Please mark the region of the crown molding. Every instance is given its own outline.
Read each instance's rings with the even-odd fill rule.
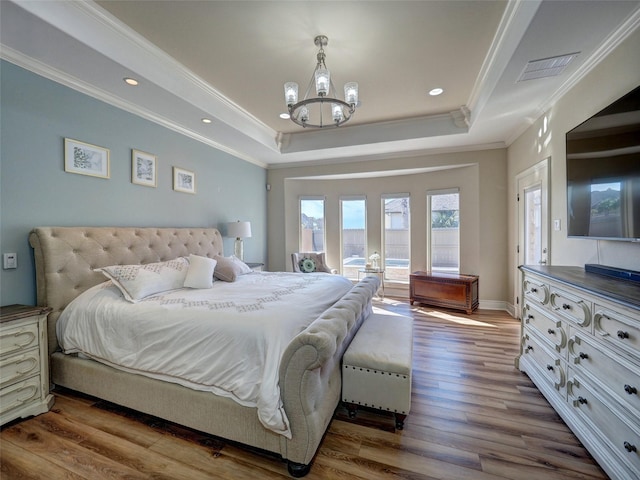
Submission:
[[[88,0],[80,2],[76,1],[60,2],[17,2],[19,7],[34,15],[104,56],[118,63],[163,89],[205,112],[209,116],[218,120],[273,151],[277,151],[275,142],[276,132],[226,97],[183,65],[106,11],[93,1]]]
[[[483,110],[505,69],[541,4],[543,0],[509,0],[487,55],[484,61],[472,90],[467,104],[473,115],[470,119],[470,125]]]
[[[539,108],[540,115],[551,108],[560,99],[579,83],[582,80],[602,61],[627,39],[632,33],[640,27],[640,6],[639,6],[620,27],[609,35],[607,39],[593,52],[559,88],[555,90]]]
[[[244,154],[212,140],[194,131],[176,123],[167,118],[133,104],[112,94],[80,80],[63,72],[0,43],[0,58],[47,79],[125,111],[162,126],[168,129],[217,149],[238,158],[266,169],[268,165]]]

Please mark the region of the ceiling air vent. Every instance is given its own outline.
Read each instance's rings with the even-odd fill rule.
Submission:
[[[574,58],[577,57],[580,52],[579,52],[559,56],[536,60],[528,62],[519,78],[518,78],[517,82],[549,77],[560,75]]]

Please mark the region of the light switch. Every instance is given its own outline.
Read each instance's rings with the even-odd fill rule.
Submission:
[[[553,223],[555,232],[556,231],[560,231],[561,229],[561,220],[559,219],[555,219]]]
[[[4,253],[3,256],[3,268],[6,269],[13,269],[17,268],[17,253]]]

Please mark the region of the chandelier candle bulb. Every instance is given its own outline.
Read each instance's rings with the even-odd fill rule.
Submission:
[[[328,69],[324,68],[319,68],[321,69],[316,70],[315,76],[316,82],[316,89],[317,95],[321,96],[325,96],[329,93],[330,77],[330,73]]]
[[[342,107],[338,104],[332,104],[332,108],[333,118],[334,122],[338,122],[342,120],[343,118],[343,114]]]
[[[285,93],[285,97],[287,105],[292,105],[298,102],[298,84],[294,82],[287,82],[284,86]]]
[[[358,82],[349,82],[344,85],[345,102],[352,105],[356,105],[358,102]]]
[[[300,109],[300,113],[299,117],[300,121],[304,122],[308,121],[309,117],[308,107],[303,107]]]

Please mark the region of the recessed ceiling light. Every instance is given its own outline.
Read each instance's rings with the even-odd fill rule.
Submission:
[[[124,78],[125,83],[132,86],[137,86],[139,83],[136,79],[128,77]]]
[[[439,88],[433,88],[433,89],[429,91],[429,95],[432,96],[437,96],[443,93],[444,91],[443,89],[438,87]]]
[[[213,123],[212,122],[212,120],[208,118],[203,118],[201,119],[202,123],[209,124]]]
[[[290,119],[290,114],[288,113],[282,113],[278,116],[282,119]]]

